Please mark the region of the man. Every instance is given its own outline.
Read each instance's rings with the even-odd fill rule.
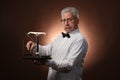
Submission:
[[[87,53],[88,45],[86,40],[80,32],[78,28],[79,18],[79,13],[77,9],[73,7],[66,7],[68,8],[64,8],[61,12],[61,22],[64,28],[65,32],[65,33],[60,34],[54,41],[49,44],[45,46],[43,46],[39,45],[39,54],[42,55],[47,56],[49,55],[53,58],[44,64],[50,67],[49,68],[48,76],[47,80],[82,80],[82,72],[84,60],[86,53]],[[31,51],[33,49],[35,49],[36,45],[36,43],[29,41],[26,45],[27,49]]]

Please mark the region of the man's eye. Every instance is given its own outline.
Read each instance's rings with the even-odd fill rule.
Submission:
[[[72,19],[70,18],[68,18],[67,21],[72,21]]]

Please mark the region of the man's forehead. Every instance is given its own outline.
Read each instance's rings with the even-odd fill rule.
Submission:
[[[74,15],[70,12],[67,12],[62,14],[62,18],[72,18],[73,16]]]

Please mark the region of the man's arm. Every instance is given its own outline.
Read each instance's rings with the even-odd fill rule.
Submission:
[[[52,43],[49,44],[45,46],[43,46],[39,45],[39,55],[42,56],[50,56],[51,55]],[[32,41],[28,41],[26,45],[27,50],[34,53],[35,52],[37,51],[37,44],[36,43]]]
[[[73,43],[70,49],[70,53],[69,53],[67,58],[65,59],[67,60],[60,61],[58,62],[51,60],[47,63],[47,65],[58,71],[70,71],[74,65],[76,65],[78,63],[83,63],[84,58],[86,54],[88,46],[86,40],[84,39],[80,39],[82,40],[78,40]]]

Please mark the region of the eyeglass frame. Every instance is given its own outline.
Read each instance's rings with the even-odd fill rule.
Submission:
[[[61,22],[64,23],[67,21],[67,22],[71,22],[77,18],[68,18],[66,19],[61,19]]]

